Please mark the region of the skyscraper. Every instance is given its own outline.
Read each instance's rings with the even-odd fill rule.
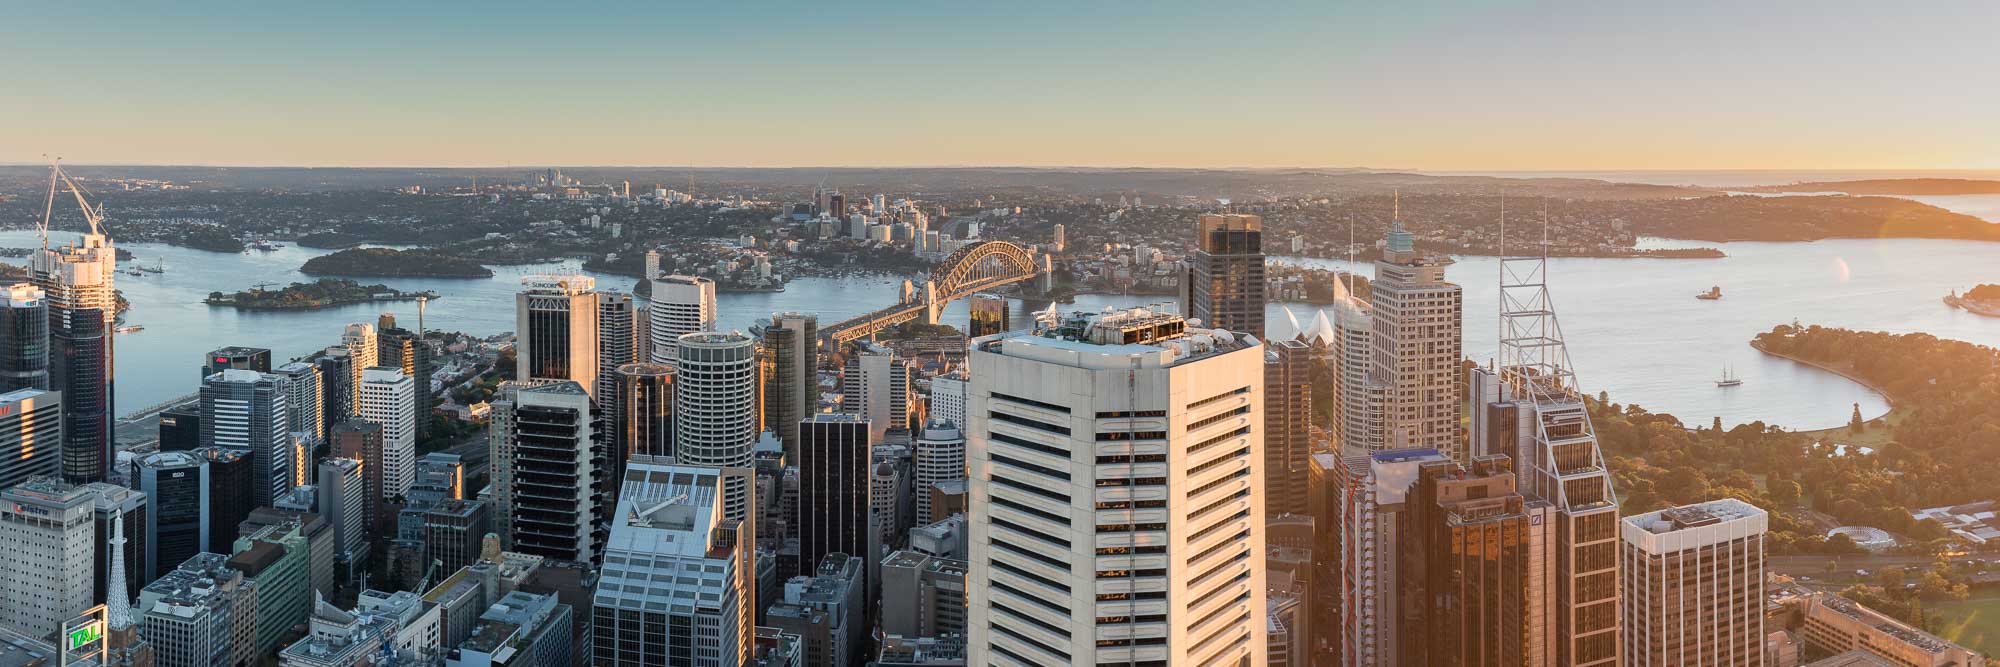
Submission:
[[[0,566],[0,614],[0,624],[36,636],[54,635],[61,624],[93,606],[96,547],[95,494],[85,486],[69,484],[57,478],[40,478],[0,492]]]
[[[871,455],[870,424],[855,414],[820,414],[799,423],[800,443],[799,474],[801,507],[811,508],[798,518],[799,558],[801,563],[816,563],[831,553],[872,553],[870,534],[872,529],[870,481]]]
[[[1336,587],[1341,610],[1337,644],[1340,652],[1337,664],[1350,667],[1397,664],[1401,647],[1401,620],[1408,614],[1403,605],[1417,601],[1406,598],[1400,585],[1398,544],[1416,539],[1403,533],[1411,485],[1425,464],[1450,462],[1449,457],[1435,450],[1421,449],[1354,453],[1339,459],[1332,474],[1339,536]]]
[[[1617,664],[1620,658],[1618,568],[1619,506],[1547,289],[1546,257],[1505,257],[1501,258],[1499,396],[1488,402],[1513,403],[1514,417],[1488,424],[1518,423],[1517,431],[1497,438],[1487,433],[1472,432],[1468,440],[1502,453],[1513,450],[1523,494],[1553,504],[1557,555],[1554,630],[1557,664],[1581,666]]]
[[[42,290],[26,282],[8,286],[4,307],[0,307],[0,393],[26,389],[49,389],[49,342],[50,319],[47,299]]]
[[[606,544],[606,558],[592,608],[595,664],[604,667],[648,667],[662,665],[729,667],[744,663],[754,636],[756,567],[753,545],[745,537],[745,519],[730,519],[723,508],[727,474],[710,467],[671,465],[658,459],[640,458],[628,465]],[[672,579],[675,586],[661,586],[657,582]]]
[[[1386,448],[1382,422],[1388,389],[1374,380],[1374,316],[1368,303],[1347,290],[1345,283],[1336,283],[1335,321],[1328,324],[1325,311],[1320,312],[1314,322],[1315,342],[1324,348],[1334,364],[1335,392],[1335,430],[1340,450],[1346,454],[1380,451]]]
[[[652,362],[673,365],[679,360],[676,350],[681,336],[691,333],[713,331],[717,320],[715,284],[709,279],[683,275],[651,276],[651,301],[649,308]]]
[[[1768,528],[1767,512],[1737,499],[1723,499],[1627,517],[1621,522],[1622,602],[1625,665],[1649,667],[1660,665],[1762,665],[1764,637],[1764,537]]]
[[[211,550],[208,545],[211,518],[209,466],[206,458],[190,452],[159,452],[136,458],[133,464],[133,485],[149,499],[145,515],[148,534],[144,535],[144,553],[134,563],[144,580],[149,581],[161,576],[197,553]]]
[[[290,362],[279,367],[275,373],[285,379],[287,389],[289,422],[294,433],[298,433],[307,444],[309,451],[324,441],[326,434],[323,405],[324,389],[320,369],[314,364],[303,362]]]
[[[116,316],[114,287],[115,253],[109,238],[97,232],[81,236],[80,244],[67,244],[57,248],[44,247],[31,256],[30,281],[46,294],[49,320],[49,389],[63,393],[64,426],[63,477],[76,484],[106,479],[113,456],[112,421],[115,415],[113,322]]]
[[[412,440],[429,433],[432,401],[431,377],[433,372],[430,350],[417,333],[401,328],[389,327],[379,330],[377,365],[398,369],[412,380],[412,391],[408,399],[413,425]]]
[[[966,477],[966,440],[958,425],[932,418],[913,442],[915,525],[927,525],[943,517],[933,511],[931,487],[948,482],[963,481]]]
[[[197,555],[143,589],[138,609],[142,610],[141,634],[154,644],[158,664],[163,667],[178,665],[243,665],[256,663],[255,629],[258,612],[255,584],[246,580],[242,573],[227,566],[227,556],[210,552]]]
[[[384,428],[379,424],[359,419],[342,421],[334,425],[330,442],[330,451],[332,456],[360,461],[361,469],[368,508],[364,512],[364,535],[378,536],[384,520],[383,502],[387,496],[384,475]]]
[[[753,339],[738,333],[701,332],[682,335],[674,343],[676,358],[674,451],[682,464],[723,468],[752,468],[756,435],[756,355]],[[724,507],[729,521],[745,520],[749,516],[750,489],[746,478],[732,477],[725,480]]]
[[[1501,455],[1475,457],[1467,467],[1451,460],[1421,463],[1403,514],[1403,534],[1399,535],[1395,577],[1382,583],[1394,585],[1402,599],[1418,602],[1401,610],[1398,659],[1404,664],[1501,665],[1548,665],[1553,658],[1554,638],[1549,628],[1554,599],[1547,587],[1554,578],[1555,557],[1549,503],[1520,496],[1510,458]]]
[[[374,326],[366,323],[354,323],[346,326],[341,339],[342,346],[349,351],[350,380],[347,384],[351,391],[347,403],[351,416],[358,416],[360,412],[360,399],[361,375],[363,370],[380,364],[379,341]]]
[[[608,470],[614,473],[621,470],[630,458],[638,456],[673,457],[674,401],[674,367],[662,364],[634,363],[621,366],[615,371],[616,384],[611,397],[612,428],[607,438],[610,452]]]
[[[516,295],[516,377],[522,379],[573,380],[589,391],[595,392],[599,364],[598,295],[594,290],[594,280],[587,276],[561,275],[535,275],[521,279],[522,288]]]
[[[1261,248],[1261,218],[1253,215],[1231,214],[1202,214],[1199,219],[1187,288],[1189,317],[1200,321],[1201,325],[1248,333],[1261,338],[1265,335],[1266,280],[1264,255]]]
[[[1306,485],[1308,474],[1308,459],[1311,454],[1312,386],[1310,375],[1311,349],[1304,343],[1297,340],[1270,341],[1266,346],[1264,370],[1265,381],[1264,432],[1266,514],[1273,517],[1285,514],[1307,514]]]
[[[10,488],[34,478],[61,474],[62,430],[62,394],[33,388],[23,388],[0,394],[0,489]]]
[[[199,377],[204,378],[224,370],[237,369],[268,373],[272,371],[270,349],[240,346],[230,346],[211,351],[204,356]]]
[[[227,550],[222,545],[232,544],[239,535],[239,527],[257,506],[253,499],[256,486],[253,482],[253,458],[248,451],[216,447],[202,447],[189,452],[204,459],[208,467],[208,531],[206,544],[211,546],[210,550]],[[168,563],[162,563],[160,567],[169,567]]]
[[[910,384],[910,364],[889,348],[865,341],[857,343],[858,349],[849,357],[841,377],[842,397],[841,412],[859,415],[870,423],[872,440],[881,441],[890,429],[909,429],[911,389]]]
[[[996,661],[1025,664],[1261,664],[1266,650],[1262,444],[1263,346],[1236,332],[1192,328],[1178,315],[1135,309],[1103,314],[1072,314],[1044,319],[1035,328],[977,341],[970,354],[968,413],[970,580],[968,664]]]
[[[1373,325],[1371,382],[1380,386],[1383,393],[1379,418],[1385,449],[1426,448],[1443,451],[1462,463],[1467,461],[1458,424],[1462,407],[1458,391],[1462,353],[1462,288],[1445,280],[1447,261],[1423,255],[1415,250],[1414,239],[1397,218],[1385,238],[1386,248],[1376,264],[1370,304]]]
[[[333,527],[336,564],[346,564],[345,572],[351,573],[368,560],[371,539],[376,536],[369,530],[376,524],[369,513],[377,510],[378,498],[371,498],[367,472],[361,460],[330,455],[320,460],[316,467],[316,513]]]
[[[283,377],[250,370],[230,369],[208,376],[200,388],[202,445],[243,451],[250,457],[253,477],[252,501],[259,506],[269,505],[297,485],[293,466],[297,456],[289,422],[289,402]]]
[[[930,392],[927,403],[928,413],[931,418],[943,420],[963,430],[969,422],[966,411],[967,379],[962,369],[957,371],[936,376],[931,379]]]
[[[511,518],[511,550],[554,559],[589,563],[600,557],[603,536],[597,533],[599,514],[604,512],[601,425],[593,415],[592,402],[581,384],[570,380],[524,387],[512,394],[512,404],[507,407],[511,457],[494,456],[494,463],[511,467],[511,506],[503,509]]]
[[[966,335],[974,338],[1001,333],[1010,329],[1008,300],[1003,296],[990,294],[974,294],[968,299],[969,325]]]
[[[616,369],[625,365],[650,360],[640,356],[641,344],[638,322],[640,315],[632,294],[608,289],[598,291],[597,340],[597,356],[598,366],[594,396],[601,402],[610,400],[617,382]]]
[[[787,312],[773,314],[769,326],[762,330],[762,344],[773,368],[766,378],[762,394],[765,414],[785,448],[788,461],[797,461],[798,424],[816,411],[818,395],[817,372],[817,316],[805,313]]]
[[[346,347],[328,347],[313,358],[312,362],[319,371],[322,388],[321,401],[322,440],[330,440],[333,425],[347,420],[357,415],[359,374],[354,365],[354,357]]]
[[[417,415],[413,413],[414,403],[410,398],[415,392],[413,379],[396,368],[378,367],[364,370],[361,385],[361,419],[381,426],[381,447],[382,493],[384,497],[398,496],[407,491],[414,478],[414,470]]]

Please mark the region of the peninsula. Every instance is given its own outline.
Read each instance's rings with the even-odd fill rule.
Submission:
[[[319,276],[416,277],[479,278],[492,277],[493,271],[472,260],[428,250],[400,250],[385,248],[351,248],[308,260],[300,269],[303,274]]]
[[[1839,192],[1855,195],[1957,195],[2000,194],[2000,180],[1953,179],[1945,178],[1914,178],[1910,179],[1883,179],[1805,182],[1784,185],[1745,187],[1736,190],[1744,192],[1779,193],[1816,193]]]

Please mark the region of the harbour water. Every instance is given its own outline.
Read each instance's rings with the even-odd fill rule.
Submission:
[[[1844,240],[1807,243],[1722,243],[1728,257],[1714,260],[1551,259],[1551,289],[1581,382],[1588,392],[1607,391],[1617,400],[1675,414],[1693,425],[1720,416],[1727,425],[1759,419],[1799,430],[1844,424],[1854,403],[1870,418],[1887,410],[1884,399],[1842,377],[1758,353],[1747,345],[1753,335],[1789,321],[1895,332],[1919,331],[2000,347],[2000,321],[1944,307],[1939,297],[1981,282],[2000,282],[2000,244],[1933,240]],[[196,389],[201,354],[226,344],[268,347],[282,360],[335,344],[343,326],[392,311],[407,325],[416,319],[414,302],[363,304],[304,312],[240,311],[201,303],[211,291],[233,292],[258,283],[287,284],[311,279],[296,271],[303,262],[326,251],[287,246],[274,252],[216,253],[150,244],[126,246],[147,266],[164,257],[166,274],[117,275],[117,284],[133,304],[127,323],[146,327],[117,339],[117,407],[124,414]],[[493,267],[497,275],[484,279],[360,279],[404,290],[436,290],[425,321],[427,328],[487,335],[514,330],[513,296],[523,274],[580,270],[573,261],[545,265]],[[796,279],[779,293],[723,293],[719,298],[721,325],[745,330],[775,310],[816,312],[826,324],[894,302],[900,277],[870,276]],[[1466,287],[1466,355],[1483,363],[1496,352],[1497,261],[1469,256],[1450,268],[1451,278]],[[1172,300],[1157,296],[1082,295],[1064,309],[1127,306]],[[1304,304],[1273,304],[1269,314],[1271,336],[1291,337],[1286,308],[1308,323],[1315,308]],[[31,232],[0,232],[0,246],[38,246]],[[1724,390],[1713,385],[1726,364],[1745,380],[1745,385]],[[1016,300],[1013,304],[1017,323],[1048,303]],[[945,323],[963,326],[966,308],[959,302],[945,311]],[[630,289],[631,277],[594,275],[602,286]],[[1275,257],[1274,261],[1338,268],[1345,262]],[[1692,297],[1712,285],[1723,287],[1725,299],[1702,302]],[[1655,246],[1685,245],[1679,242],[1652,241]]]

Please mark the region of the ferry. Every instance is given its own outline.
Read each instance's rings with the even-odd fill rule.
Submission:
[[[141,325],[134,325],[130,326],[119,327],[115,329],[115,333],[131,333],[143,331],[145,327]]]
[[[1743,380],[1733,374],[1733,370],[1729,367],[1725,366],[1722,377],[1716,381],[1716,386],[1722,388],[1735,387],[1743,384]]]
[[[1702,300],[1718,300],[1722,298],[1722,292],[1719,286],[1712,286],[1710,290],[1696,295],[1696,298]]]
[[[259,251],[269,252],[281,249],[284,246],[268,241],[261,240],[251,243],[249,247]]]

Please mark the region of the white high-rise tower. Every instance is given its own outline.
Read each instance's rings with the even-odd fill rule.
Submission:
[[[1254,337],[1218,330],[1192,329],[1177,315],[1139,309],[1112,313],[1046,317],[1033,329],[973,339],[967,435],[970,578],[968,664],[1108,664],[1263,665],[1267,662],[1262,449],[1264,348]]]
[[[649,309],[652,362],[674,366],[678,361],[676,350],[680,337],[690,333],[714,331],[717,319],[715,284],[709,279],[683,275],[651,276],[651,302]]]

